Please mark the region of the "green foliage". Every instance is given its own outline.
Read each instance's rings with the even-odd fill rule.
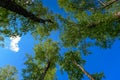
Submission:
[[[101,79],[105,78],[104,73],[94,73],[96,74],[92,74],[93,78],[96,80],[103,80]]]
[[[26,69],[23,69],[22,73],[23,71],[23,77],[25,80],[29,79],[33,80],[35,77],[37,80],[38,75],[40,75],[41,74],[39,68],[37,64],[36,66],[36,63],[34,59],[31,57],[33,56],[27,55],[27,60],[24,64],[26,65]]]
[[[13,12],[4,8],[0,7],[0,34],[5,36],[2,37],[4,37],[19,36],[17,35],[22,36],[24,34],[26,34],[28,32],[32,33],[33,35],[37,37],[36,35],[39,34],[41,35],[41,39],[42,38],[45,36],[49,36],[49,35],[52,30],[56,30],[58,28],[55,18],[55,16],[48,8],[44,7],[41,1],[42,0],[33,0],[35,1],[31,0],[14,0],[17,4],[23,7],[26,11],[30,12],[35,15],[35,16],[44,20],[48,20],[46,19],[50,20],[49,19],[55,23],[51,23],[47,22],[44,24],[39,23],[32,20],[28,18],[23,16],[24,15],[20,15],[16,12]],[[2,46],[5,44],[0,44]],[[12,7],[14,7],[13,5]]]
[[[2,36],[0,36],[0,46],[4,47],[4,37]]]
[[[66,47],[73,46],[78,46],[78,45],[81,41],[87,39],[85,38],[90,38],[91,40],[95,40],[95,44],[104,48],[110,47],[110,46],[116,38],[120,38],[119,37],[120,32],[119,34],[120,27],[119,24],[120,26],[119,20],[118,22],[114,15],[114,12],[102,12],[98,11],[94,12],[88,10],[84,11],[80,13],[74,13],[74,17],[73,18],[75,19],[60,19],[64,27],[63,32],[62,30],[61,38],[63,42]]]
[[[71,51],[68,51],[70,52],[66,52],[63,57],[63,58],[60,62],[61,69],[62,69],[67,72],[70,80],[81,80],[83,77],[83,73],[75,64],[74,66],[74,61],[75,61],[80,65],[84,65],[85,63],[85,62],[81,57],[80,52],[76,51],[75,52]]]
[[[86,50],[89,51],[85,48],[81,48],[81,44],[83,45],[85,44],[85,47],[88,47],[90,45],[85,43],[82,43],[87,40],[85,39],[90,39],[92,44],[90,44],[91,45],[100,46],[102,48],[110,48],[114,41],[118,38],[119,38],[120,34],[120,26],[119,18],[118,20],[115,16],[115,12],[119,12],[120,8],[116,5],[120,5],[119,1],[114,4],[111,4],[109,7],[102,9],[99,8],[103,6],[97,1],[95,3],[94,0],[75,0],[73,1],[69,0],[63,1],[65,0],[58,0],[58,2],[61,8],[62,8],[70,14],[70,17],[68,14],[68,18],[64,19],[66,18],[59,17],[60,22],[61,20],[62,28],[63,28],[61,32],[61,39],[63,43],[64,47],[70,48],[72,47],[76,49],[81,51],[86,53]],[[102,73],[100,74],[96,74],[93,76],[95,79],[96,80],[101,80],[103,78],[103,74]],[[68,69],[69,67],[70,69],[70,65],[64,68]],[[73,67],[70,71],[74,70],[77,68],[73,69]],[[67,58],[69,58],[69,55],[67,55]],[[68,72],[69,76],[71,75]],[[66,64],[65,66],[68,64],[66,62]],[[74,74],[75,72],[71,73]],[[105,0],[106,2],[107,4],[107,1]],[[75,56],[74,58],[76,59]],[[68,63],[70,64],[72,63]],[[77,79],[79,79],[78,77]]]
[[[50,60],[56,61],[58,56],[59,56],[58,51],[59,53],[59,48],[57,42],[54,42],[50,39],[46,40],[45,42],[35,45],[34,51],[35,51],[36,58],[41,59],[41,61],[45,61]]]
[[[36,32],[36,28],[38,28],[40,26],[45,26],[45,29],[51,31],[58,28],[56,27],[57,25],[56,23],[54,14],[49,10],[45,7],[43,5],[41,1],[42,0],[33,0],[35,1],[31,0],[14,0],[17,4],[21,6],[27,11],[28,11],[28,13],[30,12],[36,16],[34,17],[41,18],[44,20],[48,19],[49,21],[49,19],[55,23],[51,24],[49,23],[41,24],[32,20],[28,18],[24,17],[24,15],[20,15],[16,12],[17,13],[9,11],[3,8],[0,8],[0,24],[1,28],[0,29],[0,33],[1,33],[8,36],[14,36],[14,34],[21,35],[28,32],[28,31],[35,32]],[[15,6],[10,6],[13,7]],[[20,27],[19,25],[20,23]]]
[[[58,0],[58,5],[59,3],[60,8],[62,8],[68,13],[67,18],[64,18],[63,15],[57,15],[53,13],[47,8],[43,6],[42,1],[43,0],[14,0],[15,2],[21,6],[26,10],[29,12],[33,13],[36,17],[41,18],[45,20],[49,19],[54,22],[52,23],[47,22],[44,24],[42,24],[34,21],[21,15],[15,13],[2,8],[0,8],[0,34],[7,36],[12,36],[21,35],[26,33],[30,31],[33,35],[36,38],[40,39],[41,42],[34,46],[34,56],[27,55],[27,59],[25,63],[26,67],[23,70],[23,78],[26,80],[40,80],[43,78],[46,80],[51,80],[55,79],[56,65],[58,63],[62,70],[66,71],[68,73],[69,79],[74,80],[78,80],[83,78],[84,72],[75,65],[74,66],[74,61],[76,61],[78,65],[84,66],[85,62],[86,61],[82,59],[82,54],[83,52],[86,56],[89,53],[88,48],[93,45],[102,47],[103,48],[110,48],[113,43],[115,39],[120,38],[120,21],[118,16],[117,18],[114,14],[120,10],[119,6],[120,2],[111,5],[103,9],[101,9],[102,6],[98,1],[94,0]],[[44,41],[44,37],[48,37],[53,30],[57,30],[58,29],[59,30],[62,43],[60,41],[60,45],[63,45],[63,47],[66,47],[70,49],[61,56],[60,55],[59,53],[60,51],[59,43],[55,42],[50,39],[45,38],[45,40]],[[95,80],[101,80],[103,76],[103,73],[97,73],[92,75]],[[0,36],[0,41],[4,41],[4,38]],[[91,42],[86,41],[90,38]],[[104,0],[105,2],[109,1],[111,0]],[[19,22],[20,26],[17,26]],[[0,75],[5,74],[4,72]]]
[[[34,35],[40,34],[41,37],[48,36],[49,36],[49,35],[52,30],[56,30],[58,26],[57,25],[55,18],[55,16],[48,8],[44,7],[41,0],[33,0],[35,1],[30,0],[28,1],[30,3],[25,5],[27,6],[24,8],[28,10],[28,11],[33,13],[36,17],[44,19],[49,19],[53,21],[55,23],[50,24],[52,23],[47,23],[46,21],[46,24],[41,24],[37,22],[31,21],[33,20],[27,19],[26,18],[19,16],[21,17],[16,17],[19,18],[21,22],[21,26],[23,27],[20,28],[20,32],[21,30],[24,34],[25,33],[29,31],[31,31],[33,34]],[[21,0],[23,1],[18,2],[21,3],[22,6],[24,2],[25,4],[27,1]]]
[[[2,8],[0,8],[0,26],[6,26],[7,25],[9,21],[8,17],[9,11],[6,10]]]
[[[25,63],[24,63],[26,67],[27,68],[24,68],[22,72],[23,73],[22,76],[23,74],[23,79],[27,80],[27,79],[32,80],[36,79],[35,80],[37,79],[42,80],[42,78],[41,78],[43,74],[46,64],[45,62],[43,63],[38,62],[41,61],[36,59],[30,55],[27,55],[27,59]],[[52,80],[53,80],[55,75],[56,69],[57,68],[50,68],[47,72],[45,76],[44,80],[49,80],[47,79]]]
[[[14,66],[6,65],[8,66],[1,67],[0,70],[0,80],[17,80],[17,70]]]
[[[64,0],[66,1],[62,0],[58,0],[58,2],[61,8],[63,8],[67,11],[72,12],[79,12],[90,9],[91,7],[95,7],[94,0]]]
[[[52,41],[52,40],[49,39],[47,40],[46,41],[39,44],[35,45],[34,52],[35,52],[35,56],[34,57],[30,56],[28,56],[26,61],[25,63],[26,67],[27,68],[23,69],[23,78],[26,79],[32,79],[30,80],[37,79],[42,80],[43,76],[44,73],[45,75],[44,80],[49,80],[47,79],[52,80],[55,78],[56,66],[56,64],[59,58],[59,48],[57,43]],[[49,67],[48,68],[48,69],[45,68]]]
[[[58,27],[57,23],[51,23],[53,24],[49,23],[43,26],[44,25],[36,25],[36,29],[32,34],[36,39],[39,35],[41,40],[43,38],[50,35],[51,31],[59,29],[58,28]]]

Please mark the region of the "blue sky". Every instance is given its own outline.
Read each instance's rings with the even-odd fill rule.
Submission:
[[[18,43],[19,47],[20,50],[17,52],[10,50],[9,44],[10,46],[10,40],[7,38],[5,42],[6,45],[4,46],[8,48],[1,48],[0,46],[0,65],[1,67],[6,65],[9,64],[15,66],[16,66],[19,71],[19,79],[20,77],[21,71],[24,66],[23,64],[25,60],[26,57],[25,56],[26,53],[32,54],[33,52],[33,47],[35,43],[35,41],[34,41],[32,36],[29,34],[26,35],[22,37],[21,38],[20,42]]]
[[[91,50],[93,53],[90,55],[84,58],[87,60],[85,67],[87,71],[91,73],[100,72],[104,72],[105,76],[105,79],[102,80],[120,80],[119,74],[120,70],[119,67],[120,69],[120,61],[119,63],[120,59],[120,41],[118,40],[117,39],[113,45],[112,45],[111,49],[103,49],[96,47],[92,47]]]
[[[86,63],[85,68],[88,72],[92,73],[99,72],[104,72],[106,78],[102,80],[120,80],[119,74],[120,70],[119,67],[120,69],[120,53],[119,55],[120,51],[120,41],[118,40],[116,40],[112,47],[110,48],[112,49],[102,49],[98,47],[93,47],[91,48],[92,54],[88,56],[84,56],[84,60],[85,58],[87,62]],[[19,72],[19,78],[20,76],[21,70],[24,66],[23,64],[25,60],[25,53],[30,53],[30,54],[34,53],[33,49],[34,45],[36,42],[34,41],[32,36],[28,32],[28,34],[22,37],[21,38],[20,42],[18,43],[20,51],[16,53],[16,52],[10,50],[9,48],[10,42],[9,38],[6,38],[6,39],[5,43],[7,48],[1,48],[0,46],[0,66],[3,66],[8,64],[16,66]],[[65,15],[64,11],[59,8],[57,4],[57,0],[43,0],[44,5],[50,8],[53,12],[58,13],[59,13],[65,16]],[[67,80],[67,76],[65,72],[63,76],[62,74],[61,76],[59,68],[58,69],[57,74],[59,78],[58,80]],[[59,39],[58,38],[58,33],[54,32],[53,31],[51,37],[55,40]],[[89,80],[86,78],[84,79],[82,80]]]

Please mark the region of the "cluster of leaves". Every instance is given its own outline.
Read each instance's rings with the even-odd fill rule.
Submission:
[[[102,80],[103,76],[105,79],[104,73],[100,72],[102,73],[98,73],[92,74],[92,75],[95,80]]]
[[[58,63],[59,55],[59,48],[57,42],[53,42],[53,41],[49,39],[44,42],[36,45],[35,46],[34,50],[35,52],[35,56],[33,57],[29,55],[27,58],[26,62],[25,63],[26,67],[27,68],[23,69],[23,78],[25,79],[29,79],[34,80],[32,79],[40,80],[44,80],[42,79],[47,80],[51,80],[55,79],[56,65],[57,61]]]
[[[17,70],[14,66],[6,65],[8,66],[0,67],[0,80],[17,80],[18,76],[17,75]]]
[[[62,0],[58,0],[58,2],[60,6],[60,7],[65,9],[65,11],[72,12],[79,12],[93,8],[95,8],[95,3],[94,2],[96,1],[92,0],[65,0],[67,1]]]
[[[75,51],[68,51],[70,52],[66,52],[61,60],[60,64],[61,68],[62,69],[68,73],[69,79],[73,80],[77,80],[83,78],[83,73],[74,63],[75,60],[79,65],[84,65],[85,64],[85,60],[82,60],[80,53],[81,52]]]

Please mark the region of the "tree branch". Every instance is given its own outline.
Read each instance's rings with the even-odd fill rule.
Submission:
[[[49,60],[47,63],[47,65],[44,69],[44,71],[41,76],[41,80],[44,80],[45,76],[47,72],[50,67],[51,63]]]
[[[95,26],[102,24],[100,23],[105,23],[105,21],[101,21],[97,22],[92,22],[87,24],[86,27],[91,28],[97,27]],[[111,17],[111,22],[114,21],[119,21],[120,19],[120,11],[112,14],[114,15]],[[108,18],[108,20],[109,20],[109,19]],[[107,20],[106,19],[106,21],[107,21]]]
[[[23,16],[28,18],[36,22],[39,22],[45,24],[45,22],[47,22],[54,23],[49,19],[44,19],[36,17],[35,15],[30,12],[29,12],[25,9],[12,0],[0,0],[0,7],[4,8],[11,11]]]
[[[77,64],[77,63],[74,59],[74,63],[73,61],[74,65],[75,65],[86,75],[91,79],[89,80],[95,80],[83,67],[81,65]]]
[[[112,0],[107,3],[102,7],[101,8],[101,9],[105,8],[118,1],[119,0]]]

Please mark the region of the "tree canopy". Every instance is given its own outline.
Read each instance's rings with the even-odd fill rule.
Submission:
[[[4,36],[9,36],[9,37],[18,35],[21,36],[26,33],[29,32],[40,42],[34,46],[34,56],[30,55],[27,55],[27,59],[25,63],[24,63],[26,67],[23,70],[23,78],[26,80],[26,79],[33,80],[33,79],[38,80],[53,80],[57,78],[55,74],[56,72],[56,67],[57,63],[60,66],[61,70],[67,72],[68,76],[70,80],[80,80],[85,77],[83,76],[85,75],[92,80],[101,80],[104,76],[103,72],[99,73],[91,74],[84,69],[84,67],[86,60],[82,59],[82,55],[85,56],[89,54],[91,52],[87,49],[92,46],[98,46],[102,48],[110,48],[113,43],[115,40],[120,38],[120,1],[118,0],[103,0],[105,1],[99,0],[58,0],[58,3],[61,9],[62,8],[67,13],[67,17],[62,16],[64,15],[54,13],[48,8],[43,6],[42,0],[0,0],[0,33],[3,35],[0,35],[0,40],[4,42]],[[60,38],[59,42],[55,42],[54,40],[50,39],[49,38],[50,34],[52,30],[56,30],[59,31],[60,35],[58,35]],[[65,47],[66,51],[67,52],[62,53],[59,51]]]

